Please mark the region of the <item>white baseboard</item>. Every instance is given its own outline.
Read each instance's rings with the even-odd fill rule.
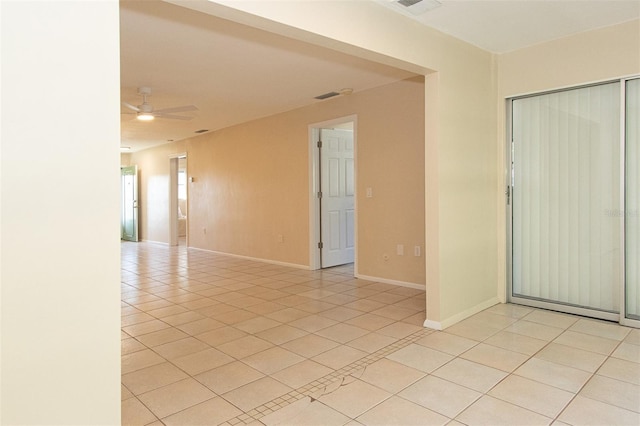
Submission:
[[[435,321],[427,319],[424,321],[423,326],[427,328],[438,330],[443,330],[486,309],[499,303],[499,298],[495,297],[485,301],[471,308],[457,314],[442,321]]]
[[[381,283],[394,285],[422,290],[425,290],[425,285],[406,282],[401,281],[382,278],[369,276],[355,273],[355,277],[358,278]]]
[[[191,249],[221,255],[247,260],[260,262],[270,264],[298,269],[310,270],[310,267],[307,265],[303,265],[297,264],[278,261],[269,259],[259,258],[247,256],[228,253],[224,252],[216,251],[194,247],[188,247]]]
[[[163,245],[165,246],[169,246],[169,243],[167,242],[157,241],[144,239],[140,239],[139,242],[143,242],[147,243]]]

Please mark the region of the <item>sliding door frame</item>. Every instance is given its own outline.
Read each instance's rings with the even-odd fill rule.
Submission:
[[[626,266],[625,262],[626,256],[626,221],[627,217],[626,204],[626,148],[627,136],[626,125],[627,119],[626,108],[627,104],[626,93],[627,82],[631,80],[640,79],[640,75],[620,79],[621,84],[620,109],[621,118],[620,123],[621,174],[622,184],[620,190],[621,192],[620,197],[622,205],[621,211],[625,213],[620,232],[621,249],[623,254],[621,257],[622,285],[620,295],[620,309],[619,324],[632,327],[640,328],[640,320],[627,318],[627,303]]]
[[[621,220],[620,233],[620,258],[621,278],[619,295],[620,299],[620,313],[582,307],[560,302],[553,302],[541,299],[522,297],[514,294],[513,289],[513,192],[514,166],[513,159],[514,149],[513,126],[513,102],[516,100],[548,94],[618,82],[620,83],[620,107],[620,179],[621,177],[619,211],[624,213],[625,203],[625,153],[626,131],[625,127],[626,117],[626,101],[625,94],[626,82],[640,77],[640,76],[631,76],[618,79],[608,80],[582,85],[562,88],[555,90],[527,94],[506,99],[506,139],[504,156],[505,160],[504,179],[505,184],[506,243],[507,302],[523,305],[617,322],[623,325],[640,328],[640,320],[626,318],[625,246],[625,221]]]

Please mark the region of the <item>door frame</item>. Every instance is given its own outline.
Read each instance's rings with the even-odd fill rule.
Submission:
[[[506,222],[507,226],[506,235],[507,274],[506,278],[507,302],[538,308],[599,319],[620,322],[621,314],[586,308],[560,302],[555,302],[531,298],[517,297],[513,292],[513,198],[513,128],[512,123],[513,101],[524,98],[580,88],[598,84],[605,84],[611,81],[607,80],[600,83],[574,86],[553,90],[516,96],[506,99],[506,123],[507,131],[506,135],[505,154],[506,167],[505,168],[506,177],[505,197],[510,201],[506,204]],[[623,294],[623,284],[620,283],[620,290]]]
[[[557,302],[557,303],[514,296],[513,291],[513,251],[512,242],[513,230],[512,226],[513,218],[512,214],[513,202],[513,151],[512,106],[513,101],[521,98],[615,82],[620,82],[620,160],[621,164],[620,171],[621,182],[619,211],[625,212],[625,185],[626,173],[625,169],[626,155],[626,136],[625,131],[626,109],[626,99],[625,94],[626,82],[640,76],[628,76],[617,79],[608,79],[592,83],[565,87],[552,90],[519,95],[505,99],[506,104],[505,131],[506,136],[504,150],[505,166],[504,170],[505,194],[506,234],[506,298],[507,302],[556,311],[567,313],[593,318],[613,321],[626,326],[640,328],[640,321],[634,319],[626,318],[626,313],[625,246],[625,221],[621,221],[620,234],[620,250],[622,254],[620,259],[621,277],[619,296],[620,300],[620,312],[618,313],[596,310]]]
[[[120,166],[121,176],[121,226],[121,240],[137,242],[140,240],[139,235],[139,188],[138,168],[137,163],[133,165],[125,166]],[[129,169],[133,167],[134,173],[134,189],[133,187],[134,195],[133,209],[134,211],[133,215],[134,227],[134,236],[132,240],[124,238],[124,225],[125,195],[123,173],[123,169]]]
[[[320,181],[319,177],[320,173],[319,166],[320,157],[317,145],[319,138],[320,129],[332,127],[337,125],[353,122],[354,156],[354,252],[354,275],[357,275],[358,267],[358,221],[357,182],[358,178],[357,143],[357,114],[354,114],[308,125],[309,131],[309,153],[308,157],[309,161],[308,167],[309,171],[309,270],[317,270],[321,268],[321,262],[320,251],[318,244],[321,239],[321,226],[320,201],[318,197],[318,193],[320,189]]]
[[[181,152],[183,153],[171,154],[169,156],[169,246],[176,246],[179,244],[178,229],[178,182],[179,160],[181,158],[187,158],[187,152]],[[187,239],[188,237],[188,231],[187,233]],[[187,241],[187,247],[188,245],[188,239]]]
[[[640,75],[634,75],[621,78],[620,113],[621,117],[620,124],[620,136],[621,164],[620,169],[622,185],[620,189],[621,211],[626,213],[620,230],[620,237],[622,254],[621,258],[622,286],[620,293],[620,316],[619,323],[622,325],[636,328],[640,328],[640,320],[627,317],[627,300],[626,263],[626,219],[627,215],[626,196],[626,175],[627,151],[626,147],[627,137],[626,121],[627,117],[627,100],[626,91],[627,83],[632,80],[640,79]]]

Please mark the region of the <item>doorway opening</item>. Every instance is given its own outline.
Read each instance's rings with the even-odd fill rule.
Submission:
[[[121,167],[121,195],[122,199],[121,204],[121,239],[124,240],[138,242],[138,176],[137,165],[125,166]]]
[[[188,246],[188,196],[187,173],[187,155],[183,153],[170,157],[170,164],[170,245],[175,246]]]
[[[356,116],[350,116],[310,125],[310,168],[310,265],[312,270],[346,265],[353,268],[354,276],[357,271],[356,243],[357,239],[356,180]]]

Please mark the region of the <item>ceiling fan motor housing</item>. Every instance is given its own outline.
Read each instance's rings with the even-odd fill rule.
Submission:
[[[146,99],[141,106],[140,104],[138,107],[141,113],[152,113],[153,111],[153,106],[147,103],[146,104]]]

